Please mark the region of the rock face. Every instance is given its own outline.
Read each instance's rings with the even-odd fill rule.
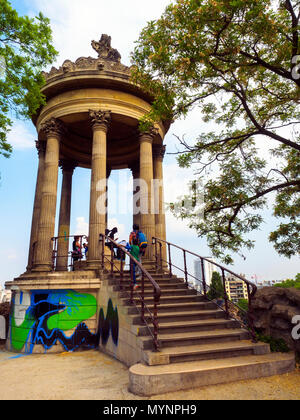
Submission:
[[[300,290],[289,288],[266,287],[257,291],[257,292],[253,300],[251,312],[254,322],[254,327],[260,332],[267,336],[270,336],[277,339],[281,338],[285,340],[290,349],[300,353],[300,339],[293,339],[292,334],[292,330],[297,326],[291,322],[295,316],[300,316]],[[300,333],[300,327],[297,328],[298,336]]]

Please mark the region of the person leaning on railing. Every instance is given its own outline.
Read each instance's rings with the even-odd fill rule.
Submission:
[[[132,239],[132,244],[127,244],[125,248],[129,251],[132,256],[139,262],[140,262],[140,249],[137,237]],[[133,281],[133,289],[136,290],[139,286],[137,285],[136,278],[140,276],[140,269],[137,265],[136,263],[131,260],[130,261],[130,268]]]

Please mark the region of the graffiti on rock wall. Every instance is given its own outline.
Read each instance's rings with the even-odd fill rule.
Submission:
[[[17,351],[21,351],[24,347],[25,353],[32,353],[34,346],[40,343],[47,351],[58,342],[61,343],[66,351],[72,351],[82,346],[93,348],[97,346],[99,341],[99,334],[91,332],[85,322],[96,314],[97,304],[95,297],[91,294],[81,293],[71,290],[60,290],[40,291],[22,292],[16,293],[12,301],[12,309],[10,317],[11,334],[10,335],[11,347]]]
[[[99,340],[101,337],[101,344],[105,346],[108,341],[110,333],[111,332],[112,339],[114,344],[118,346],[119,326],[119,322],[117,306],[114,310],[113,305],[111,298],[109,299],[107,309],[107,313],[105,318],[103,308],[100,309],[99,318],[99,324],[98,328],[99,336]]]

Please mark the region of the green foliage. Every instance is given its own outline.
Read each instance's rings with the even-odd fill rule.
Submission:
[[[217,272],[213,272],[212,275],[211,282],[209,290],[207,294],[207,297],[212,300],[215,299],[223,298],[224,296],[224,290],[223,283],[221,277],[221,275]]]
[[[285,353],[290,351],[289,347],[285,341],[284,339],[280,338],[281,339],[276,339],[272,337],[263,335],[264,334],[258,333],[256,334],[258,341],[259,341],[270,344],[271,353],[272,352],[280,352]]]
[[[291,288],[295,288],[300,290],[300,273],[298,273],[295,278],[295,280],[289,279],[286,280],[280,283],[275,284],[274,287]]]
[[[246,299],[239,299],[238,304],[237,302],[238,307],[242,309],[243,311],[248,312],[248,300]]]
[[[132,80],[154,96],[152,111],[143,119],[142,124],[145,128],[161,118],[175,119],[186,115],[189,110],[197,107],[204,126],[208,123],[216,125],[214,131],[204,131],[195,139],[188,141],[179,138],[178,164],[182,167],[196,166],[198,175],[206,180],[204,212],[196,207],[192,212],[181,206],[173,205],[173,212],[178,218],[186,219],[199,236],[206,237],[214,256],[228,263],[233,263],[231,253],[253,248],[254,240],[249,239],[249,233],[259,228],[263,221],[261,211],[266,207],[269,196],[275,193],[274,216],[281,219],[278,228],[269,237],[278,253],[287,257],[300,253],[300,134],[298,129],[300,118],[300,81],[293,61],[300,53],[299,21],[300,9],[299,2],[289,0],[277,2],[270,0],[177,0],[168,6],[160,19],[151,22],[142,30],[132,57],[133,61]],[[270,139],[275,145],[268,160],[261,157],[257,145],[269,148]]]
[[[52,62],[57,55],[56,51],[52,45],[52,35],[49,20],[40,13],[37,17],[33,18],[18,15],[17,11],[12,8],[10,3],[6,0],[0,0],[0,154],[8,158],[12,151],[12,147],[7,141],[7,133],[9,132],[12,122],[9,116],[14,115],[19,118],[30,118],[41,105],[44,104],[44,98],[40,91],[45,81],[41,69]]]

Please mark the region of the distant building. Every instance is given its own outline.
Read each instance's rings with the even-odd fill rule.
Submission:
[[[5,290],[0,284],[0,303],[10,302],[11,300],[11,291]]]
[[[193,286],[199,291],[201,292],[203,289],[203,283],[202,270],[200,258],[196,260],[194,260],[194,274],[195,278],[193,282]],[[213,262],[211,263],[209,262],[204,260],[204,270],[205,280],[207,285],[210,285],[211,281],[212,273],[215,271],[217,271],[217,267],[212,264],[215,262],[213,258],[208,258]]]
[[[271,287],[275,285],[275,284],[282,283],[282,280],[264,280],[260,281],[256,281],[257,288],[259,289],[265,287]]]
[[[226,277],[225,286],[228,297],[232,302],[237,303],[240,299],[244,299],[248,300],[248,297],[247,284],[243,281],[237,277],[236,277],[232,275]],[[245,277],[245,276],[241,274],[241,277]]]

